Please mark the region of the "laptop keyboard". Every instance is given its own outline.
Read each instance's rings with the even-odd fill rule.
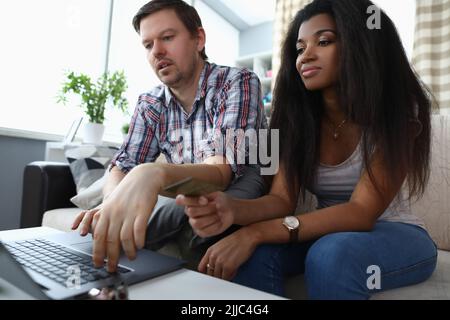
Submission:
[[[113,274],[107,272],[105,268],[97,269],[93,266],[92,258],[89,256],[47,240],[41,239],[28,240],[4,243],[4,245],[14,257],[23,267],[28,268],[50,279],[59,283],[66,287],[66,282],[73,273],[73,270],[79,271],[81,285],[91,282],[111,277]],[[117,272],[123,274],[131,270],[118,266]],[[79,269],[71,269],[70,267],[74,268],[78,267]]]

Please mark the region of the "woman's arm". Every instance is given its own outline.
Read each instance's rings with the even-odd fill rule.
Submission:
[[[349,202],[303,214],[297,216],[300,222],[299,241],[305,241],[318,238],[324,235],[331,233],[349,231],[371,231],[380,215],[385,211],[399,191],[406,176],[406,171],[395,181],[388,176],[387,171],[381,160],[379,155],[374,158],[371,167],[374,180],[378,189],[374,185],[367,171],[363,173],[355,189]],[[286,229],[282,224],[283,219],[274,219],[267,221],[260,222],[245,227],[253,236],[257,243],[280,243],[289,241],[289,234]]]
[[[247,225],[255,222],[282,217],[294,212],[296,205],[296,201],[289,198],[286,185],[286,181],[283,168],[280,169],[273,179],[270,191],[267,195],[256,199],[246,200],[248,199],[232,199],[232,205],[234,209],[234,224],[243,225]]]
[[[401,175],[404,177],[394,181],[387,176],[386,170],[380,161],[374,160],[372,164],[372,171],[378,190],[371,181],[367,172],[363,174],[355,189],[349,202],[296,216],[300,219],[299,241],[305,241],[315,239],[330,233],[350,231],[370,231],[378,218],[386,209],[399,191],[406,174]],[[290,239],[290,235],[286,227],[282,224],[283,218],[274,219],[255,223],[245,226],[219,241],[210,247],[200,262],[198,270],[223,279],[232,279],[240,266],[248,260],[257,246],[263,243],[287,243]],[[207,267],[209,265],[214,267],[212,269]]]

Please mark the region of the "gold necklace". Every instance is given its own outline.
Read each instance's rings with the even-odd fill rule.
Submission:
[[[348,120],[347,118],[343,120],[340,124],[336,126],[332,121],[327,118],[326,118],[328,122],[332,125],[333,135],[333,137],[335,141],[339,138],[340,134],[339,131],[344,125],[347,121]]]

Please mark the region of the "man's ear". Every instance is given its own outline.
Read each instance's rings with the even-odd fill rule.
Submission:
[[[204,28],[200,27],[199,27],[197,33],[197,40],[198,38],[197,48],[198,52],[200,52],[205,48],[206,38],[206,34]]]

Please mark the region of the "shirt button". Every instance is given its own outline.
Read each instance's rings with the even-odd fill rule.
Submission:
[[[189,145],[187,148],[187,151],[191,151],[191,147]]]

